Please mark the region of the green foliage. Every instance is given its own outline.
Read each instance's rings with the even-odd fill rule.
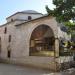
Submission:
[[[57,22],[61,23],[65,23],[63,24],[68,27],[68,33],[73,33],[71,32],[75,31],[75,23],[71,23],[70,20],[74,20],[75,16],[75,0],[53,0],[53,4],[57,7],[52,10],[47,7],[49,6],[46,6],[46,11],[47,9],[48,15],[50,15],[56,17]]]
[[[72,35],[73,36],[75,36],[75,34],[72,33],[75,33],[75,23],[72,23],[68,21],[69,22],[64,22],[64,24],[68,29],[68,33]]]
[[[75,0],[53,0],[53,4],[57,7],[53,10],[51,10],[47,7],[49,6],[46,6],[46,11],[47,9],[48,14],[53,16],[56,17],[57,21],[60,22],[65,22],[70,20],[75,17]]]

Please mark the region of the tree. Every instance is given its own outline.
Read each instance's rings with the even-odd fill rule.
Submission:
[[[69,33],[73,34],[71,33],[75,32],[75,0],[53,0],[53,3],[56,7],[52,10],[48,8],[50,7],[46,6],[46,11],[47,9],[48,15],[50,15],[56,17],[56,19],[59,23],[63,23],[64,25],[68,27],[68,33]],[[72,22],[71,23],[71,21],[72,21]]]
[[[56,17],[57,21],[60,22],[65,22],[71,20],[73,20],[75,17],[75,0],[53,0],[53,4],[57,7],[53,9],[55,10],[51,10],[47,7],[49,6],[46,6],[46,11],[47,9],[48,14],[53,16]]]

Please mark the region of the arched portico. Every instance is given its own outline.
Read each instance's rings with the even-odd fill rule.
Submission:
[[[55,45],[56,41],[55,40],[55,36],[53,30],[47,25],[40,25],[36,27],[32,32],[30,39],[30,43],[29,48],[30,46],[29,51],[29,55],[45,55],[46,53],[46,56],[53,56],[55,51],[56,46]]]

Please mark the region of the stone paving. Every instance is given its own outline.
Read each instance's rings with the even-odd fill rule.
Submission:
[[[38,69],[26,68],[28,67],[19,66],[8,64],[4,64],[0,63],[0,75],[48,75],[49,73],[49,71],[42,70]]]
[[[15,65],[7,64],[0,63],[0,75],[75,75],[75,69],[70,69],[63,72],[53,73],[50,72],[50,71],[38,69],[30,68],[24,67],[26,66],[22,67],[24,66],[19,66]]]

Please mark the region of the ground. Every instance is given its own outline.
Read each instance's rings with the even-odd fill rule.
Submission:
[[[75,69],[68,70],[63,72],[53,73],[49,71],[45,70],[38,69],[30,68],[28,66],[28,68],[24,66],[20,66],[16,65],[6,64],[0,63],[0,75],[75,75],[74,72],[75,74]]]
[[[49,74],[49,71],[48,71],[37,69],[28,68],[24,66],[23,68],[23,66],[19,66],[8,64],[6,64],[0,63],[0,75],[42,75]]]

